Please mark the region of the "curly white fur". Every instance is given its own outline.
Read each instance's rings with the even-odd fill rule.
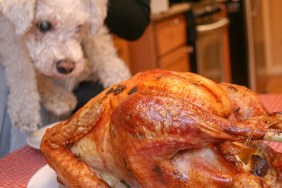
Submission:
[[[36,130],[41,121],[40,116],[40,103],[42,102],[45,108],[56,115],[62,115],[71,112],[76,104],[76,99],[72,92],[75,86],[80,82],[84,80],[98,80],[106,87],[129,78],[130,73],[127,67],[117,55],[113,43],[112,39],[103,23],[106,15],[107,0],[75,0],[69,1],[59,0],[55,1],[49,0],[0,0],[0,20],[1,24],[0,29],[0,62],[5,68],[5,73],[7,84],[9,88],[8,107],[9,113],[13,124],[28,132]],[[72,64],[73,68],[69,73],[63,73],[58,70],[58,63]],[[51,24],[51,29],[45,32],[40,31],[37,26],[38,24],[46,21]]]

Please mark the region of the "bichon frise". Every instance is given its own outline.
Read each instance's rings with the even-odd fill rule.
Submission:
[[[41,104],[49,111],[58,116],[71,112],[76,105],[77,101],[72,91],[79,82],[87,80],[99,81],[105,88],[130,77],[130,73],[127,67],[117,55],[113,43],[112,38],[104,24],[107,10],[107,0],[72,0],[68,1],[62,0],[0,0],[0,63],[4,67],[6,80],[9,89],[8,102],[8,110],[13,124],[19,127],[24,131],[31,132],[37,129],[40,124],[41,120],[40,114]]]

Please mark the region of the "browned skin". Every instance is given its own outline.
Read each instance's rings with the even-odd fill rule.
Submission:
[[[233,108],[233,113],[237,121],[238,120],[243,120],[248,119],[255,116],[266,114],[266,112],[265,108],[258,100],[256,93],[243,86],[227,83],[219,83],[220,87],[224,89],[231,100]],[[251,106],[251,111],[250,109]]]
[[[254,92],[241,95],[243,88],[236,86],[225,84],[219,85],[209,80],[192,73],[179,73],[162,70],[153,70],[137,74],[130,79],[112,87],[106,90],[93,99],[69,119],[48,130],[41,143],[41,150],[48,163],[57,173],[62,182],[68,187],[111,187],[101,177],[103,173],[111,174],[116,179],[115,186],[148,187],[225,187],[240,186],[245,183],[246,187],[253,182],[260,186],[266,186],[264,177],[260,178],[243,169],[239,162],[234,160],[234,155],[227,152],[229,148],[233,148],[234,154],[237,148],[232,145],[233,141],[244,142],[250,137],[254,140],[262,140],[267,132],[281,133],[281,127],[282,119],[280,114],[267,114]],[[281,185],[281,156],[269,148],[269,152],[263,152],[272,169],[276,173],[274,185]],[[226,141],[231,141],[231,145],[224,148],[220,145]],[[240,102],[239,97],[243,97],[246,102]],[[240,113],[237,108],[243,109]],[[247,103],[250,98],[251,102]]]

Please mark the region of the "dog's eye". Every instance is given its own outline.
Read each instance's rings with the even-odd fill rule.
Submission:
[[[51,30],[52,28],[52,24],[48,21],[42,21],[44,22],[37,23],[37,28],[38,28],[40,32],[44,33]]]

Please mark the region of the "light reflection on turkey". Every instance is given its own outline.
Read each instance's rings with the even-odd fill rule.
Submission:
[[[127,80],[109,88],[94,98],[69,119],[47,130],[41,144],[41,150],[48,164],[57,172],[59,181],[68,187],[144,187],[148,188],[165,187],[207,187],[282,187],[282,154],[276,152],[268,146],[266,141],[275,141],[282,142],[282,113],[267,113],[256,94],[245,87],[227,83],[217,83],[193,73],[182,73],[163,70],[150,70],[138,74]]]

